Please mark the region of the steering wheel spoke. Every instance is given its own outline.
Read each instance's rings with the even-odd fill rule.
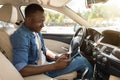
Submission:
[[[69,49],[69,52],[72,56],[72,53],[74,53],[78,52],[78,48],[79,50],[81,46],[84,39],[85,39],[86,33],[86,28],[84,27],[80,27],[76,32],[74,36],[73,34],[73,37],[71,41]]]

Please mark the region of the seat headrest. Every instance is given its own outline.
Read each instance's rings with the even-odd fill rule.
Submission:
[[[16,7],[10,4],[7,4],[3,5],[0,9],[0,21],[8,22],[9,23],[13,23],[17,22],[18,16]]]

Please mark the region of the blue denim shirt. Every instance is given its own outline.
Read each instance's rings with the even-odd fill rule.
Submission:
[[[37,64],[36,61],[39,60],[40,56],[40,52],[37,47],[37,45],[35,41],[35,36],[32,31],[31,31],[26,27],[24,25],[20,25],[22,26],[10,36],[11,43],[13,48],[13,64],[16,68],[18,71],[25,67],[27,65],[35,65]],[[42,49],[44,54],[46,53],[46,49],[44,43],[43,38],[41,34],[42,33],[38,33],[40,37]]]

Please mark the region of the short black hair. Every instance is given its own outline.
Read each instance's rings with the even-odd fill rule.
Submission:
[[[45,12],[44,11],[44,9],[38,4],[29,4],[25,9],[25,17],[27,17],[36,12],[37,11]]]

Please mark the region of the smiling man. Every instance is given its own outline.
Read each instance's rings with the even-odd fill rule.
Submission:
[[[11,37],[10,37],[13,48],[13,63],[16,68],[21,74],[23,76],[29,76],[44,73],[49,76],[52,77],[60,76],[60,75],[68,73],[75,71],[79,71],[84,72],[85,68],[88,67],[89,69],[89,71],[86,77],[92,77],[92,68],[90,64],[86,58],[81,55],[81,56],[79,55],[72,59],[70,58],[68,58],[68,56],[67,52],[61,55],[62,56],[57,56],[52,52],[46,48],[42,35],[40,32],[42,28],[43,26],[44,28],[44,22],[45,18],[44,14],[44,10],[40,5],[36,4],[31,4],[27,6],[25,10],[25,22],[21,25],[19,29],[12,34]],[[46,58],[50,58],[51,59],[56,61],[54,63],[46,64]]]

